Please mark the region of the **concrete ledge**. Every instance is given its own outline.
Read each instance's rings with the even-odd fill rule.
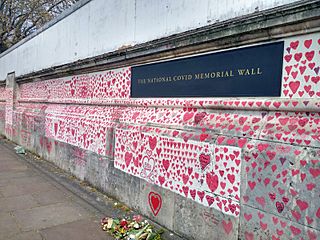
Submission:
[[[20,103],[55,104],[59,104],[103,106],[113,106],[136,107],[145,106],[159,108],[163,107],[170,108],[183,108],[187,106],[194,108],[203,109],[237,110],[254,111],[275,111],[294,112],[298,111],[303,112],[320,112],[320,100],[304,98],[299,99],[275,98],[214,98],[214,100],[209,100],[206,98],[159,98],[155,99],[107,99],[103,101],[99,100],[96,101],[92,100],[83,100],[53,99],[49,100],[45,99],[21,99],[17,101]],[[237,105],[233,104],[237,102]]]

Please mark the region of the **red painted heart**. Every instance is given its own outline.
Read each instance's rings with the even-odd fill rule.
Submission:
[[[204,170],[210,162],[210,155],[200,154],[199,159],[202,171],[203,170]]]
[[[284,204],[283,203],[278,201],[277,203],[276,201],[276,207],[278,212],[281,213],[284,209]]]
[[[215,191],[217,188],[219,184],[219,181],[218,176],[213,173],[207,173],[206,176],[206,181],[208,186],[211,191],[211,192],[215,192]]]
[[[310,40],[305,40],[304,42],[304,46],[309,49],[312,43],[312,39],[308,39]]]
[[[292,92],[295,93],[296,93],[300,85],[300,82],[298,81],[293,81],[289,83],[289,86]]]
[[[297,41],[294,41],[290,43],[290,47],[294,49],[295,50],[296,50],[299,44],[299,43],[298,39]]]
[[[314,178],[317,178],[320,174],[320,168],[310,168],[309,171]]]
[[[148,200],[150,208],[151,208],[152,212],[155,215],[153,216],[157,216],[162,206],[162,200],[161,195],[155,192],[150,192],[148,196]]]
[[[297,200],[296,201],[296,202],[301,211],[302,211],[306,210],[309,206],[309,204],[305,201],[299,199]]]
[[[200,112],[202,113],[197,113],[194,118],[194,121],[197,125],[207,114],[204,112]]]
[[[227,222],[224,220],[223,219],[222,224],[224,229],[227,234],[228,234],[232,231],[233,227],[233,224],[231,220]]]
[[[164,167],[166,171],[167,171],[170,165],[170,164],[169,160],[162,160],[163,167]]]
[[[157,144],[157,138],[155,137],[149,137],[149,145],[152,150],[154,150]]]
[[[125,155],[125,159],[126,167],[128,167],[132,159],[133,155],[132,153],[126,152]]]

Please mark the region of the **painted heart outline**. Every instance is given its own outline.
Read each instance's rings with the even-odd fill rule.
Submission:
[[[162,199],[161,195],[153,191],[148,194],[148,202],[151,210],[154,216],[157,216],[162,206]]]

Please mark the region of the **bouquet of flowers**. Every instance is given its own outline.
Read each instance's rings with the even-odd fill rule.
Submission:
[[[112,235],[117,239],[130,240],[162,240],[161,235],[163,232],[163,230],[154,230],[154,227],[150,224],[146,221],[148,220],[142,221],[142,216],[138,215],[131,218],[115,219],[106,217],[101,220],[102,229],[108,232]]]

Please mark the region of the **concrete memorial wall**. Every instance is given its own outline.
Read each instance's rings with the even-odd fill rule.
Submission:
[[[279,97],[221,98],[216,97],[196,98],[131,98],[132,68],[127,67],[42,81],[15,83],[13,75],[8,76],[7,85],[0,88],[0,129],[2,133],[32,151],[53,162],[81,179],[86,180],[103,191],[181,235],[191,239],[307,239],[314,240],[320,238],[320,82],[320,33],[314,33],[277,40],[283,44],[281,73],[279,81],[281,92]]]
[[[145,4],[144,1],[82,0],[73,9],[39,31],[0,55],[0,80],[6,78],[0,86],[0,133],[92,185],[187,239],[205,240],[210,239],[293,239],[320,240],[320,51],[319,15],[320,2],[316,0],[249,0],[236,1],[200,0],[201,3],[181,0]]]

